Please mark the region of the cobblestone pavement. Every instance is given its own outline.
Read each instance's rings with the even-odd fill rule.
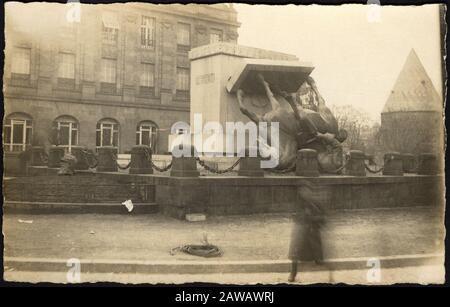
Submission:
[[[178,220],[159,215],[137,215],[127,214],[109,215],[87,214],[67,214],[65,215],[4,215],[3,229],[5,237],[4,257],[11,257],[103,259],[150,260],[187,260],[206,259],[179,253],[171,257],[169,253],[172,248],[185,244],[199,244],[206,233],[209,242],[218,246],[225,252],[221,259],[228,260],[271,260],[286,259],[289,245],[291,226],[291,217],[287,214],[211,217],[204,222],[190,222]],[[433,253],[443,253],[444,228],[442,210],[434,208],[402,208],[400,209],[379,209],[340,211],[330,213],[323,235],[325,258],[373,257],[381,256]]]
[[[327,272],[323,271],[299,273],[296,281],[289,284],[296,285],[323,283],[370,284],[414,283],[425,284],[433,283],[438,284],[442,284],[445,279],[445,271],[443,266],[421,266],[417,267],[410,267],[382,269],[379,279],[368,279],[368,270],[356,270]],[[109,282],[137,284],[145,283],[158,284],[174,284],[198,282],[209,283],[236,284],[288,284],[287,278],[288,274],[276,273],[202,274],[196,274],[192,275],[182,274],[131,274],[99,273],[95,274],[89,273],[82,273],[80,277],[81,282],[88,283],[100,281]],[[5,279],[11,281],[36,283],[37,282],[44,282],[67,283],[66,272],[5,272]]]

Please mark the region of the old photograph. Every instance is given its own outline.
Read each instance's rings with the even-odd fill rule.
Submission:
[[[5,2],[3,89],[3,238],[4,280],[9,282],[70,284],[106,282],[125,284],[180,284],[198,282],[216,284],[283,284],[290,286],[317,284],[382,285],[409,283],[425,285],[445,283],[445,128],[444,123],[446,82],[445,59],[445,4],[389,6],[374,0],[366,4],[326,5],[251,5],[243,3],[194,4],[162,4],[137,2],[96,4],[72,0],[65,3],[37,2]],[[216,297],[183,291],[173,301],[274,301],[273,293],[254,289],[250,292],[229,292]]]

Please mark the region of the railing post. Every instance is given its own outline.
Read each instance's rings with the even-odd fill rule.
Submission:
[[[170,173],[170,177],[199,177],[200,173],[197,169],[197,162],[196,160],[197,152],[194,146],[190,145],[185,145],[181,144],[178,145],[180,150],[183,150],[184,146],[187,146],[189,152],[186,156],[183,152],[179,157],[172,156],[172,165]]]
[[[31,161],[30,165],[33,166],[45,166],[46,164],[42,157],[45,153],[44,148],[41,146],[33,146],[31,150]]]
[[[99,147],[98,150],[98,159],[97,172],[117,172],[118,170],[117,163],[115,159],[116,156],[117,158],[117,150],[115,147],[109,146],[105,146],[103,147]]]
[[[153,174],[152,164],[151,166],[152,151],[150,147],[145,145],[138,145],[132,147],[131,154],[131,161],[129,173],[132,174]]]
[[[403,176],[403,162],[400,153],[396,152],[392,152],[390,153],[386,153],[384,156],[384,164],[383,175],[399,176]]]
[[[75,157],[77,161],[75,165],[75,170],[88,170],[89,168],[88,162],[87,161],[87,157],[85,157],[84,149],[85,150],[86,150],[85,147],[81,146],[72,146],[71,148],[71,152],[74,157],[75,155]]]
[[[296,170],[296,176],[314,177],[318,177],[319,175],[317,155],[317,151],[312,149],[301,149],[297,151]]]
[[[61,165],[61,160],[63,157],[65,153],[65,149],[62,147],[53,145],[49,148],[48,161],[48,167],[51,168],[59,168]]]
[[[239,165],[238,176],[259,177],[264,177],[264,171],[261,167],[261,158],[258,152],[258,148],[254,147],[250,147],[245,149],[240,153],[241,159]],[[256,152],[256,156],[252,157],[250,155],[251,150],[252,151]]]
[[[413,154],[405,153],[401,155],[403,164],[403,169],[404,173],[413,173],[415,170],[415,158]]]
[[[349,159],[346,165],[345,169],[345,173],[346,175],[355,176],[366,176],[365,166],[365,162],[366,156],[363,151],[355,150],[350,150],[349,155]]]
[[[431,153],[423,153],[419,155],[418,160],[418,166],[417,173],[420,175],[434,175],[440,172],[438,170],[438,165],[436,155]]]

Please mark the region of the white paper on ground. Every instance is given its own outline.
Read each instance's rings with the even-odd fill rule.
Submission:
[[[132,211],[134,206],[133,205],[132,201],[130,200],[126,200],[126,201],[122,203],[127,209],[129,213],[130,212]]]
[[[18,219],[18,222],[21,223],[25,223],[29,224],[33,223],[33,220],[26,220]]]

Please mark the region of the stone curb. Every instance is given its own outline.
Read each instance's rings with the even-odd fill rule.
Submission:
[[[91,259],[87,260],[81,259],[81,273],[128,273],[151,274],[194,274],[217,273],[264,273],[269,272],[276,273],[289,272],[290,268],[290,260],[233,261],[206,260],[192,261],[139,261]],[[328,259],[323,264],[319,265],[312,263],[299,263],[299,272],[337,270],[362,270],[374,267],[374,261],[380,260],[380,268],[389,268],[444,264],[444,255],[440,254],[421,254],[419,255],[402,255],[385,257]],[[5,257],[4,262],[5,270],[24,271],[67,272],[72,265],[67,265],[67,260],[63,259],[37,258]]]
[[[10,201],[4,201],[3,207],[4,213],[40,214],[58,214],[62,213],[75,214],[89,213],[110,214],[119,214],[123,213],[130,214],[147,214],[159,212],[159,206],[154,203],[133,203],[133,210],[129,213],[125,207],[125,206],[118,202],[116,203],[69,203],[47,202]]]

